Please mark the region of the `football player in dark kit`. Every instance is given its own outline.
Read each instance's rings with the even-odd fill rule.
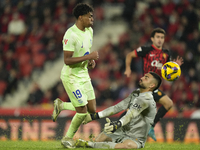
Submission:
[[[165,34],[166,34],[164,30],[160,28],[157,28],[152,31],[151,36],[152,45],[150,46],[142,46],[136,49],[127,54],[126,59],[126,69],[124,73],[127,77],[130,77],[131,73],[131,67],[130,67],[132,59],[138,57],[142,57],[143,63],[143,74],[150,72],[148,71],[152,71],[156,73],[161,76],[161,68],[166,62],[170,61],[170,54],[169,50],[163,48],[163,46],[165,38]],[[173,105],[173,103],[171,99],[165,94],[160,90],[158,90],[153,93],[154,99],[154,100],[162,105],[158,110],[151,128],[148,135],[156,141],[156,139],[154,131],[154,127],[156,123],[161,119],[159,118],[163,118],[164,116]],[[176,62],[180,67],[183,63],[183,58],[178,56],[177,58],[172,61]]]

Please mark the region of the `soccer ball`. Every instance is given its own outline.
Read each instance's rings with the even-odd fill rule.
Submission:
[[[161,69],[161,74],[164,79],[168,81],[173,81],[177,80],[180,76],[181,75],[181,71],[180,67],[177,63],[173,62],[168,62],[164,64]]]

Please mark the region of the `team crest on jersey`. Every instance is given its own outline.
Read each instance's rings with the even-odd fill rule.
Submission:
[[[141,47],[139,47],[139,49],[138,47],[136,51],[138,52],[142,51]]]
[[[68,41],[68,39],[64,39],[64,44],[66,45]]]
[[[159,90],[157,93],[160,97],[162,94]]]
[[[78,102],[82,104],[83,102],[83,100],[79,99]]]
[[[163,58],[165,59],[167,57],[165,53],[163,53]]]

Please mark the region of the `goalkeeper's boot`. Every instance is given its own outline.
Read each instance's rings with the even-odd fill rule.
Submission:
[[[71,138],[67,137],[63,137],[61,141],[61,144],[66,148],[72,149],[75,148],[75,144],[76,142]]]
[[[76,142],[75,146],[78,147],[85,147],[83,148],[89,147],[88,142],[81,139],[78,139]]]
[[[156,137],[155,134],[154,129],[155,128],[151,127],[148,133],[149,138],[150,137],[155,141],[156,141]]]
[[[52,116],[53,123],[54,122],[56,121],[58,116],[62,110],[61,109],[61,104],[64,102],[58,98],[55,100],[54,101],[54,108]]]

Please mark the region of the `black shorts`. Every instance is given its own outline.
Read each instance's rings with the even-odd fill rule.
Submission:
[[[158,89],[159,90],[154,91],[153,94],[153,95],[155,102],[158,102],[160,99],[161,98],[166,95],[164,92]]]

